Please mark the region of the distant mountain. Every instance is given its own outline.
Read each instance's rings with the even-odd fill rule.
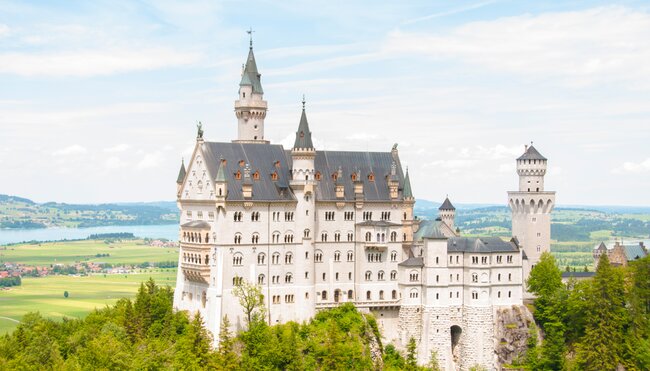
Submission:
[[[51,227],[86,227],[120,225],[146,225],[174,223],[178,222],[178,211],[175,202],[123,203],[93,204],[72,204],[52,202],[36,203],[29,199],[7,195],[0,195],[0,228],[28,229]]]

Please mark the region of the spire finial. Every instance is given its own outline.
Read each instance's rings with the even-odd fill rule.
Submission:
[[[303,94],[302,99],[302,108],[304,112],[305,109],[305,102],[306,104],[305,94]]]
[[[249,43],[251,50],[253,45],[252,37],[252,33],[255,32],[252,28],[253,27],[249,27],[249,30],[245,31],[249,34]]]

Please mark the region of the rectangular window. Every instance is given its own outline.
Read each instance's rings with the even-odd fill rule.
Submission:
[[[210,211],[208,214],[208,219],[210,220],[214,220],[214,212]]]

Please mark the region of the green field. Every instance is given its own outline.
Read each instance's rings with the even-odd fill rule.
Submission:
[[[83,317],[95,308],[99,308],[113,304],[121,297],[133,297],[137,291],[141,282],[145,281],[151,277],[160,285],[168,285],[175,287],[176,269],[152,269],[143,270],[139,273],[124,275],[106,275],[100,274],[88,276],[51,276],[35,278],[29,277],[23,278],[22,285],[8,290],[0,290],[0,334],[12,331],[19,324],[15,321],[19,321],[25,313],[36,311],[40,312],[43,316],[55,319],[61,319],[65,317]],[[64,298],[64,291],[69,292],[69,298]]]
[[[81,241],[69,241],[45,243],[24,244],[0,247],[0,263],[10,262],[36,266],[41,266],[55,264],[73,264],[79,262],[88,262],[116,264],[137,264],[147,262],[177,261],[179,248],[165,248],[148,246],[141,240],[127,240],[119,242],[106,242],[99,240],[83,240]],[[96,257],[96,254],[109,254],[108,257]]]

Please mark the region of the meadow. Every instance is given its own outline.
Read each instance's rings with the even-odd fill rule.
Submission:
[[[82,318],[94,309],[114,304],[118,299],[125,297],[134,297],[141,283],[151,277],[160,285],[175,287],[176,269],[145,269],[133,274],[98,274],[87,276],[66,276],[24,277],[21,286],[15,287],[8,290],[0,290],[0,335],[14,330],[25,313],[38,311],[45,317],[60,320],[65,317],[76,318]],[[69,294],[68,298],[63,297],[66,290]]]
[[[165,248],[149,246],[142,240],[103,241],[99,240],[81,240],[79,241],[67,241],[13,245],[0,247],[0,263],[19,263],[34,266],[43,266],[57,264],[72,264],[80,262],[87,262],[115,264],[138,264],[148,262],[158,262],[177,261],[179,248]],[[109,256],[99,256],[105,254]]]

